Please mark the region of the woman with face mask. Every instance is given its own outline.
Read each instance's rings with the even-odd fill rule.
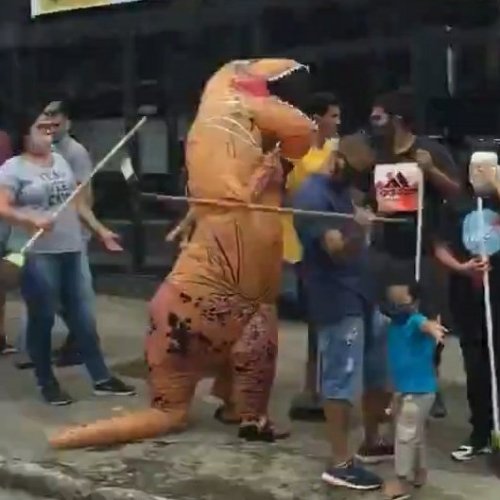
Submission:
[[[46,116],[42,115],[33,121],[28,120],[21,126],[17,147],[19,154],[7,161],[0,172],[0,217],[13,227],[7,250],[16,251],[35,232],[41,228],[45,231],[28,253],[22,272],[21,290],[28,312],[27,344],[29,353],[34,365],[35,375],[43,397],[46,402],[53,405],[65,405],[71,403],[71,399],[60,387],[53,373],[51,363],[51,335],[55,314],[61,306],[75,334],[96,394],[133,395],[135,390],[111,375],[105,363],[97,341],[96,324],[95,318],[86,300],[81,279],[81,253],[83,249],[82,229],[80,219],[86,221],[78,198],[54,220],[52,216],[69,197],[77,186],[69,166],[62,156],[52,152],[53,124]]]

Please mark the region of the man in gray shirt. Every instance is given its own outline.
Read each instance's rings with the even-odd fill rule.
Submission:
[[[54,127],[54,136],[53,149],[63,157],[69,165],[77,183],[82,183],[88,178],[92,171],[93,165],[90,155],[86,148],[72,137],[69,133],[71,125],[68,109],[63,101],[53,101],[47,105],[43,112],[51,121]],[[84,194],[88,210],[86,216],[92,218],[95,226],[101,226],[101,240],[109,251],[115,252],[123,250],[118,242],[119,236],[103,227],[95,217],[92,211],[93,199],[90,183],[84,192]],[[82,274],[81,278],[86,292],[86,301],[93,309],[95,297],[87,249],[91,236],[90,232],[84,228],[82,236],[85,243],[82,255]],[[70,331],[65,343],[62,347],[56,362],[58,366],[68,366],[82,364],[82,359],[76,347],[74,335]],[[27,368],[31,366],[30,362],[22,360],[16,364],[20,368]]]

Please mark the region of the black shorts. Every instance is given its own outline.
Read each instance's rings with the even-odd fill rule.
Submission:
[[[392,284],[398,283],[403,284],[410,284],[415,282],[415,259],[406,259],[398,258],[384,252],[373,252],[372,259],[373,264],[372,269],[374,272],[376,296],[379,303],[384,303],[386,299],[387,288]],[[422,255],[420,278],[419,282],[420,288],[420,312],[430,318],[435,318],[440,315],[446,306],[446,292],[444,284],[440,274],[438,270],[438,266],[433,257]]]

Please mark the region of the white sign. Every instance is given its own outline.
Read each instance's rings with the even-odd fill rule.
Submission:
[[[378,207],[378,211],[382,213],[417,212],[419,208],[419,187],[423,179],[422,172],[416,163],[398,163],[396,164],[383,164],[375,166],[374,179]]]

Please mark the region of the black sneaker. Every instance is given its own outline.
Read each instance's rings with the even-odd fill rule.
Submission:
[[[454,461],[461,462],[467,462],[472,460],[477,457],[491,454],[492,452],[491,448],[489,444],[485,444],[484,446],[473,446],[470,442],[459,447],[451,453],[451,457]]]
[[[363,443],[356,454],[356,458],[361,462],[365,464],[375,464],[386,461],[392,460],[394,457],[394,445],[386,443],[382,441],[374,446],[368,446]]]
[[[341,487],[361,491],[366,491],[379,489],[382,485],[382,480],[375,474],[355,464],[353,460],[346,463],[329,469],[324,472],[321,477],[322,480],[332,486]]]
[[[125,396],[132,396],[136,394],[136,391],[134,387],[126,384],[117,378],[113,377],[107,381],[99,383],[94,386],[94,394],[98,396],[106,396],[110,395]]]
[[[62,390],[56,382],[55,382],[41,388],[41,392],[42,396],[47,403],[54,406],[64,406],[72,404],[74,402],[71,398],[66,392]]]

